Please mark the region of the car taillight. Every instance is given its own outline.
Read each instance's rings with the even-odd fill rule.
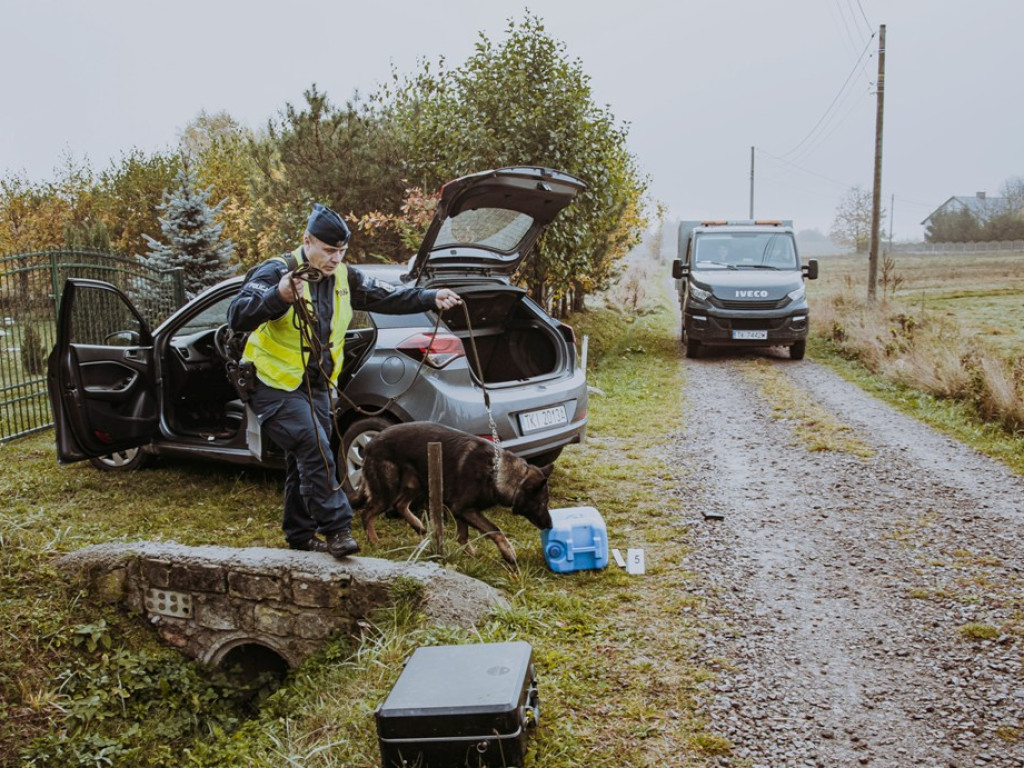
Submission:
[[[419,362],[422,361],[434,368],[443,368],[456,358],[465,356],[465,349],[460,339],[454,335],[443,333],[434,334],[428,333],[418,333],[406,339],[397,345],[396,349]]]

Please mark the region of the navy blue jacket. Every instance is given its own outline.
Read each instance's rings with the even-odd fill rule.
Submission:
[[[227,313],[228,326],[236,332],[251,332],[265,322],[282,316],[290,306],[281,296],[278,287],[280,279],[289,269],[288,265],[275,258],[262,263],[250,275],[229,307]],[[437,290],[414,287],[399,287],[366,275],[358,267],[346,265],[351,305],[353,309],[388,314],[410,314],[436,309]],[[318,282],[305,284],[307,295],[312,299],[318,321],[317,336],[324,350],[322,365],[324,373],[330,376],[334,370],[329,348],[330,330],[333,320],[334,274]],[[321,381],[315,360],[310,360],[307,370],[309,380],[317,383]]]

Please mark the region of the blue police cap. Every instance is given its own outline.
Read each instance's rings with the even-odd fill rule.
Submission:
[[[346,244],[350,238],[351,232],[340,215],[330,208],[319,203],[315,203],[308,220],[307,227],[308,233],[330,246],[340,247]]]

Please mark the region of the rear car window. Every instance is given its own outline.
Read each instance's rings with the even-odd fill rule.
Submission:
[[[494,250],[509,252],[516,248],[533,224],[533,218],[523,213],[506,209],[483,208],[463,211],[459,215],[445,219],[440,229],[435,242],[435,248],[454,245],[478,245]]]
[[[429,316],[424,313],[419,313],[403,315],[396,315],[371,313],[372,321],[377,328],[382,329],[402,328],[406,327],[411,328],[433,328],[434,322]],[[358,327],[367,327],[360,324]],[[353,324],[351,327],[357,327]]]

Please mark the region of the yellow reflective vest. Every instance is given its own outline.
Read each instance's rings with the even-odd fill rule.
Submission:
[[[308,360],[302,349],[301,337],[296,326],[294,307],[290,306],[281,317],[265,322],[249,335],[242,358],[255,364],[258,379],[273,388],[289,391],[297,389],[302,380]],[[330,351],[333,362],[332,383],[336,383],[341,371],[345,336],[353,314],[346,265],[341,263],[334,273],[334,296],[330,338]],[[300,266],[303,262],[303,255],[301,246],[291,253]],[[307,291],[301,300],[312,309],[312,302]],[[274,257],[287,265],[288,260],[285,256]]]

